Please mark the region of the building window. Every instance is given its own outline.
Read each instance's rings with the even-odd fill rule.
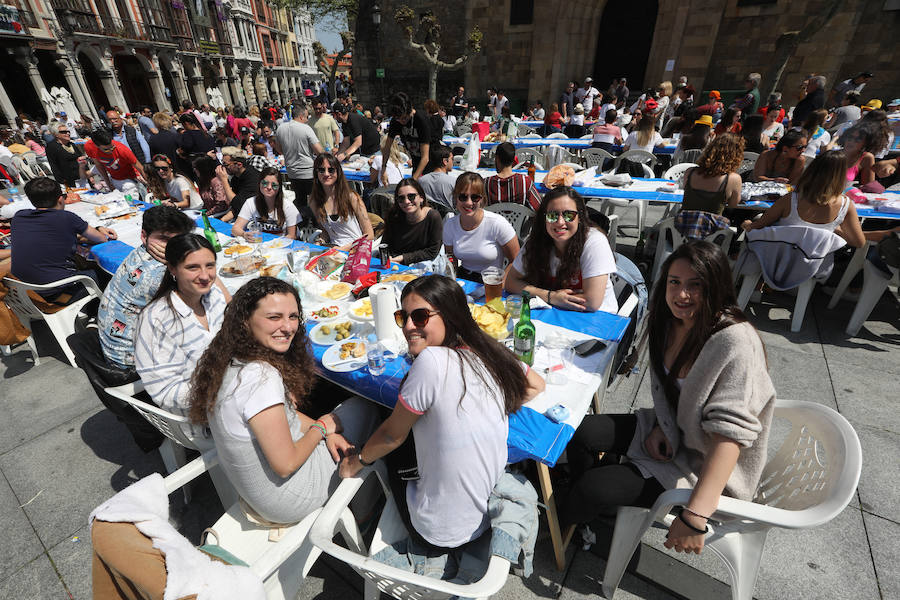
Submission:
[[[529,25],[533,24],[534,0],[510,0],[510,8],[509,25],[513,26],[524,25]]]

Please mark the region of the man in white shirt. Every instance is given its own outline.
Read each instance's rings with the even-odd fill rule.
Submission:
[[[575,91],[575,96],[578,103],[581,103],[585,110],[590,111],[593,106],[593,99],[601,93],[592,84],[593,80],[591,77],[587,77],[584,82],[584,87]]]
[[[275,134],[276,150],[284,155],[286,172],[291,184],[291,188],[295,193],[295,205],[302,210],[307,204],[307,198],[312,189],[314,175],[313,170],[313,163],[316,155],[324,152],[316,134],[308,124],[308,110],[305,104],[297,103],[292,106],[293,120],[280,126]]]
[[[502,108],[509,106],[509,101],[502,90],[498,90],[495,98],[494,111],[494,120],[498,120],[502,113]]]

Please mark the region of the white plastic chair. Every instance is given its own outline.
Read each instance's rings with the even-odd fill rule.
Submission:
[[[297,228],[297,239],[307,243],[314,243],[317,237],[322,234],[322,230],[314,225]]]
[[[517,136],[521,137],[532,134],[536,134],[536,130],[529,126],[519,123],[517,126]]]
[[[617,156],[614,163],[614,170],[618,168],[622,161],[628,160],[650,166],[652,174],[652,168],[656,166],[659,160],[652,153],[641,150],[629,150]]]
[[[742,174],[746,172],[752,172],[759,157],[759,154],[754,152],[745,151],[743,154],[743,158],[741,163],[738,168],[737,173]]]
[[[591,133],[589,133],[584,135],[577,139],[593,139],[593,134]]]
[[[143,384],[139,381],[120,386],[104,388],[105,392],[131,406],[167,438],[160,444],[159,451],[167,472],[171,474],[187,463],[185,449],[190,449],[203,453],[215,447],[212,438],[206,438],[201,435],[190,435],[186,432],[198,427],[192,426],[188,417],[176,414],[139,400],[135,396],[144,390]],[[210,475],[223,506],[227,508],[237,501],[237,492],[222,471],[217,468],[210,468]],[[185,488],[185,501],[190,502],[190,490]]]
[[[685,239],[675,226],[673,217],[661,221],[658,225],[658,237],[654,259],[652,274],[650,281],[655,282],[658,278],[660,269],[667,258],[679,247],[685,243]],[[717,230],[703,239],[720,247],[727,256],[731,243],[736,232],[733,228]]]
[[[577,163],[571,162],[562,162],[564,163],[559,163],[559,165],[572,167],[571,168],[576,172],[582,171],[586,168]],[[573,158],[575,158],[574,155]]]
[[[863,269],[864,275],[863,286],[859,298],[848,323],[846,333],[851,336],[856,336],[891,282],[900,286],[900,270],[889,266],[892,276],[888,277],[869,261],[865,261]]]
[[[679,181],[687,170],[698,166],[697,164],[688,162],[684,163],[680,163],[672,166],[663,174],[663,178],[672,181]]]
[[[269,541],[269,530],[248,521],[236,503],[210,528],[216,544],[247,564],[253,573],[262,579],[267,600],[293,600],[297,595],[307,574],[322,552],[310,543],[309,532],[322,509],[317,509],[300,522],[288,528],[278,541]],[[171,494],[218,465],[218,457],[215,449],[211,449],[164,479],[166,492]],[[362,551],[364,545],[350,510],[344,510],[337,517],[334,530],[342,535],[348,546]],[[343,491],[343,483],[336,492]]]
[[[618,215],[611,214],[606,215],[609,220],[609,229],[607,233],[607,238],[609,242],[611,250],[615,253],[617,243]],[[603,200],[590,200],[586,202],[586,206],[603,213]]]
[[[355,478],[345,479],[322,509],[309,534],[311,542],[315,548],[347,564],[361,575],[365,582],[364,599],[369,600],[378,600],[381,593],[400,599],[441,599],[455,597],[485,599],[500,591],[507,581],[510,565],[509,560],[492,555],[485,575],[478,581],[467,585],[453,583],[413,573],[375,561],[371,557],[388,546],[409,537],[388,486],[379,473],[375,471],[386,497],[386,502],[367,555],[362,551],[342,547],[332,542],[339,518],[367,476],[371,476],[373,469],[365,469]]]
[[[597,167],[598,173],[602,168],[606,159],[615,160],[614,156],[608,152],[600,148],[588,148],[583,150],[581,156],[584,161],[586,168]]]
[[[821,526],[840,514],[854,496],[861,472],[862,452],[857,434],[845,418],[832,409],[817,403],[791,400],[776,400],[774,417],[789,420],[791,430],[773,459],[768,462],[761,477],[756,496],[752,502],[722,496],[711,518],[722,523],[710,525],[704,548],[723,560],[731,578],[733,600],[751,600],[767,534],[771,528],[806,529]],[[669,513],[673,506],[688,505],[691,489],[672,489],[661,494],[651,509],[632,507],[619,507],[609,558],[603,582],[605,598],[612,599],[627,565],[646,530],[655,523],[671,524],[673,517]]]
[[[559,132],[556,132],[546,136],[545,140],[546,139],[570,139],[563,133]]]
[[[66,340],[75,330],[76,319],[83,306],[95,298],[100,298],[102,293],[94,280],[84,275],[77,275],[47,284],[32,284],[10,277],[4,277],[3,282],[8,289],[8,294],[4,300],[23,325],[30,330],[30,323],[35,320],[44,320],[53,334],[71,366],[76,367],[75,358]],[[87,290],[87,296],[77,300],[52,313],[42,312],[27,294],[29,290],[37,292],[53,290],[74,283],[81,283]]]
[[[823,282],[824,278],[818,278],[812,277],[796,287],[797,295],[793,311],[790,330],[796,333],[801,329],[807,305],[817,282]],[[742,276],[743,280],[738,295],[738,303],[741,309],[745,309],[755,291],[762,274],[761,267],[756,268],[749,272],[739,272],[735,278],[735,283]],[[747,251],[745,247],[742,251]]]
[[[518,159],[520,163],[526,163],[533,159],[537,168],[542,170],[545,167],[537,165],[545,165],[545,158],[541,152],[533,148],[519,148],[515,150],[515,155]]]
[[[535,217],[535,212],[529,208],[515,203],[506,202],[487,205],[485,210],[499,214],[505,218],[512,226],[520,240],[527,238],[529,231],[526,225]]]

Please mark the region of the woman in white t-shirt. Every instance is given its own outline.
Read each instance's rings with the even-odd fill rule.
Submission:
[[[398,139],[395,139],[392,144],[390,154],[386,168],[388,185],[397,185],[402,179],[403,158]],[[383,153],[378,153],[369,159],[370,169],[370,182],[377,186],[381,180],[381,175],[384,168],[382,163]]]
[[[652,153],[655,146],[660,146],[664,144],[663,139],[659,133],[655,130],[655,119],[653,115],[649,114],[644,114],[638,124],[636,129],[630,133],[625,140],[623,147],[623,151],[636,150],[641,150],[647,152]]]
[[[199,193],[190,180],[182,175],[176,174],[170,158],[164,154],[157,154],[152,157],[152,167],[147,177],[151,193],[160,203],[182,209],[198,209],[203,207],[203,203]]]
[[[275,168],[266,168],[261,171],[258,192],[254,198],[245,201],[232,228],[232,235],[236,237],[245,236],[247,225],[251,222],[259,223],[262,232],[288,237],[292,239],[296,237],[296,226],[302,219],[296,207],[284,198],[281,173]]]
[[[314,160],[314,180],[309,205],[319,226],[323,231],[329,245],[334,246],[341,250],[349,250],[354,241],[363,237],[374,240],[374,232],[365,206],[361,198],[351,190],[339,161],[331,153],[321,153]]]
[[[501,215],[484,210],[485,192],[483,179],[479,174],[472,172],[464,172],[456,181],[453,192],[457,214],[445,222],[443,230],[443,241],[446,253],[462,262],[457,268],[458,276],[473,281],[481,282],[481,272],[491,266],[502,267],[504,259],[512,262],[519,252],[519,243],[515,230]]]
[[[571,188],[559,187],[547,193],[537,213],[530,237],[509,270],[506,281],[506,290],[519,295],[523,290],[544,300],[552,306],[567,310],[590,312],[599,310],[615,313],[619,309],[609,275],[617,271],[615,261],[606,236],[590,226],[583,197]]]
[[[263,518],[275,523],[293,523],[302,519],[325,502],[338,483],[337,462],[358,443],[368,438],[376,424],[375,412],[366,401],[357,398],[346,401],[332,412],[318,418],[307,405],[306,399],[315,382],[315,362],[308,348],[308,339],[301,321],[302,306],[292,284],[270,277],[259,277],[249,281],[236,292],[225,314],[221,328],[199,360],[192,379],[190,418],[194,424],[209,424],[223,470],[241,498]]]
[[[401,299],[402,308],[394,314],[415,359],[401,387],[397,403],[391,415],[375,432],[358,454],[349,456],[340,463],[341,477],[353,477],[365,466],[399,448],[411,431],[418,443],[414,446],[419,479],[407,483],[405,493],[395,497],[411,538],[427,548],[437,546],[438,551],[462,546],[489,532],[488,500],[507,463],[508,416],[545,388],[543,379],[477,326],[470,314],[464,292],[453,279],[436,275],[416,279],[404,287]]]

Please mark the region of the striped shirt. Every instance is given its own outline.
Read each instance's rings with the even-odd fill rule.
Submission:
[[[188,397],[191,377],[196,364],[222,325],[226,303],[224,294],[217,284],[202,298],[209,329],[204,328],[193,314],[192,309],[174,292],[169,295],[174,311],[170,307],[165,298],[158,299],[147,306],[140,314],[135,342],[135,365],[146,390],[159,407],[174,413],[187,414],[190,403]]]
[[[485,181],[486,205],[507,202],[523,205],[537,211],[541,203],[541,197],[532,180],[527,175],[516,173],[506,178],[500,178],[498,174],[490,177]]]

